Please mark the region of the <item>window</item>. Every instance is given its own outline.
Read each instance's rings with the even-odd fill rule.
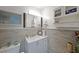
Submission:
[[[21,24],[21,15],[20,15],[13,13],[2,11],[0,11],[0,24]]]

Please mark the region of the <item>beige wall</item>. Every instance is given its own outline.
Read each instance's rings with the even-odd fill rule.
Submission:
[[[68,41],[72,42],[72,37],[73,31],[69,31],[59,30],[54,29],[50,29],[47,31],[48,39],[48,48],[49,50],[48,51],[52,53],[56,53],[57,51],[57,53],[62,52],[67,52],[66,46],[67,42],[70,42]],[[14,41],[18,41],[19,42],[24,39],[25,39],[25,34],[33,35],[31,34],[36,35],[37,31],[37,29],[33,29],[32,27],[32,29],[28,28],[29,29],[0,29],[0,47],[4,46],[9,42],[11,42],[13,45]]]
[[[34,35],[38,32],[34,29],[33,29],[27,28],[29,29],[0,29],[0,47],[7,45],[8,42],[11,42],[13,45],[14,41],[18,41],[19,42],[24,39],[25,39],[25,34],[32,35],[33,34]],[[27,31],[28,31],[28,32],[27,33]]]
[[[67,42],[73,42],[72,39],[72,37],[73,31],[67,31],[61,30],[51,29],[49,30],[48,31],[48,45],[49,43],[48,47],[48,51],[52,53],[59,53],[68,52],[66,48]]]
[[[19,41],[23,39],[24,39],[24,31],[22,30],[17,30],[13,29],[15,30],[9,29],[0,29],[0,47],[7,45],[8,41],[9,42],[13,43],[15,41]]]

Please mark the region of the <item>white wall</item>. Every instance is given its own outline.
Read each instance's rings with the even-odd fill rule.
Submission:
[[[42,10],[41,14],[44,18],[44,23],[47,18],[48,26],[48,28],[52,28],[55,29],[56,28],[53,23],[54,23],[54,8],[55,10],[56,6],[51,6],[50,8],[50,6]]]
[[[40,10],[37,8],[35,7],[37,6],[27,6],[27,11],[25,12],[36,16],[41,16]]]
[[[0,6],[0,10],[7,11],[7,12],[11,12],[21,14],[26,11],[25,7],[23,6]]]

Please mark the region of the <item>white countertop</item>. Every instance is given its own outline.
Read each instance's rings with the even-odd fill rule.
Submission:
[[[30,38],[25,37],[27,42],[30,43],[36,41],[41,40],[48,37],[49,36],[41,36],[37,35],[35,36],[34,36]]]

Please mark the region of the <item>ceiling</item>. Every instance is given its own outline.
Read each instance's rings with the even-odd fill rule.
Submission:
[[[26,6],[27,9],[33,9],[42,10],[46,8],[52,8],[53,9],[57,7],[55,6]]]

